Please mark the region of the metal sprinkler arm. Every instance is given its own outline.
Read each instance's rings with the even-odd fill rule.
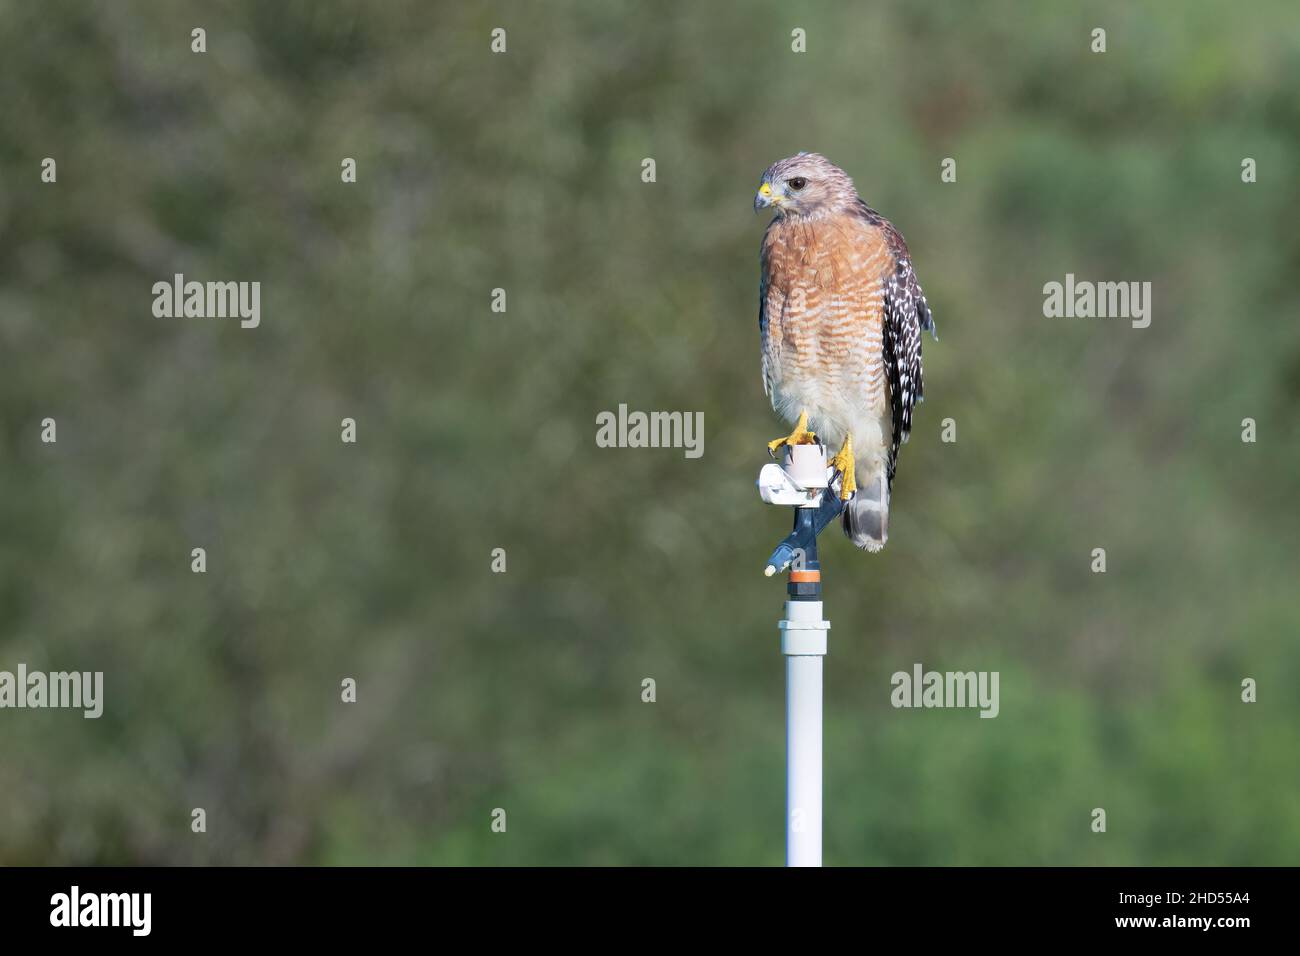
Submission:
[[[816,537],[843,510],[843,503],[830,485],[832,474],[827,465],[824,447],[819,445],[788,446],[783,464],[770,463],[761,470],[757,483],[761,498],[770,504],[790,505],[795,508],[794,529],[774,550],[766,565],[765,575],[771,576],[789,567],[801,551],[803,558],[802,564],[809,569],[817,569]]]
[[[804,556],[804,565],[810,569],[818,569],[817,546],[817,535],[842,512],[844,506],[837,493],[822,494],[820,505],[815,508],[795,508],[794,529],[776,548],[769,559],[764,574],[770,576],[786,569],[793,561],[797,553],[801,552]]]

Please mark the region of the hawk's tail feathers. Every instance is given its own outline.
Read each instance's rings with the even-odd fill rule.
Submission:
[[[843,531],[856,547],[871,552],[879,552],[887,541],[889,493],[887,480],[882,470],[867,484],[859,487],[851,500],[846,502],[842,514]]]

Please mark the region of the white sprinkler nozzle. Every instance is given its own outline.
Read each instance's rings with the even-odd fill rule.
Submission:
[[[825,447],[819,444],[786,446],[783,464],[768,463],[761,470],[757,482],[761,499],[768,504],[799,507],[816,507],[819,503],[823,492],[829,485],[834,471],[827,466]]]

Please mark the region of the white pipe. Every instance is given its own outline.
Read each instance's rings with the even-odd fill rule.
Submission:
[[[823,658],[827,652],[828,622],[822,620],[822,603],[818,601],[787,601],[786,619],[780,622],[782,633],[782,652],[786,657],[787,697],[787,759],[786,854],[787,866],[822,866],[822,730],[823,708]]]

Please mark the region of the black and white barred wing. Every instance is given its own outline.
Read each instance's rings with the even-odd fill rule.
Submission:
[[[922,330],[928,330],[937,339],[934,322],[923,292],[915,276],[909,259],[903,257],[886,283],[883,345],[885,366],[891,403],[893,432],[888,463],[888,479],[892,487],[900,445],[910,436],[913,407],[924,398],[921,337]]]

